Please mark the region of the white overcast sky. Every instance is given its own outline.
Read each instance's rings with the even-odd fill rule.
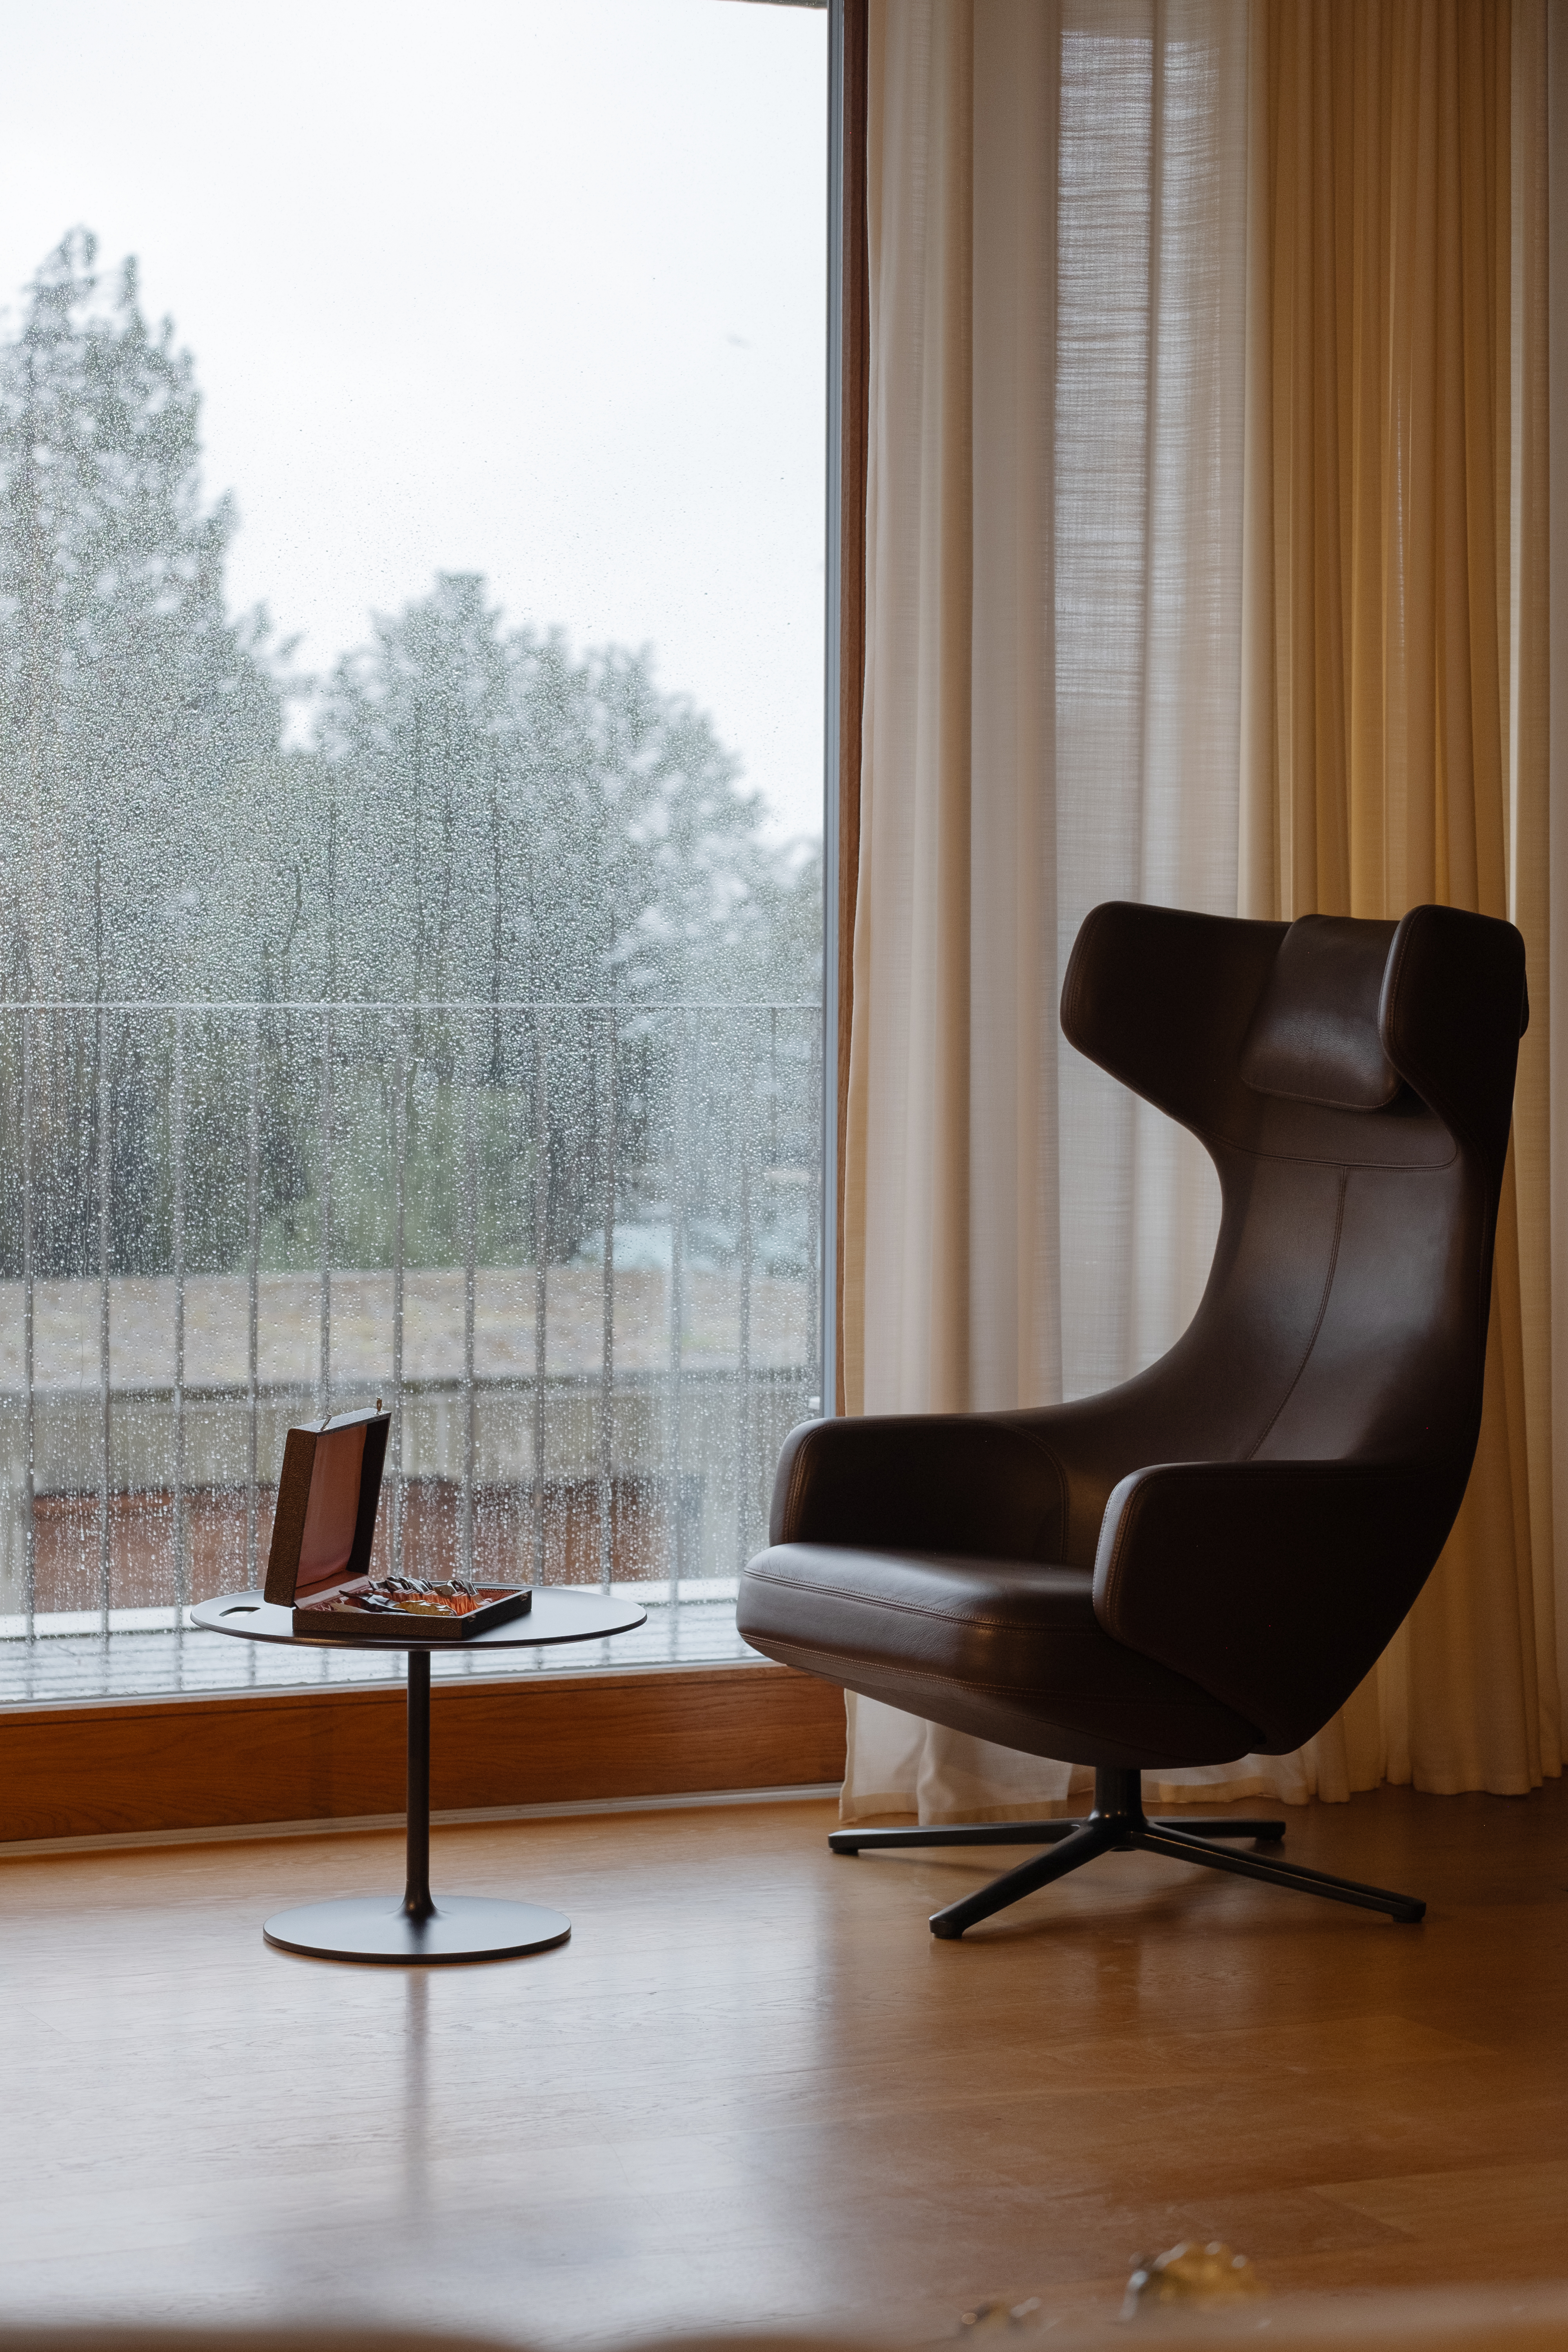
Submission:
[[[660,681],[706,708],[788,835],[820,826],[823,557],[826,13],[734,0],[1,0],[7,70],[0,89],[0,300],[15,318],[19,289],[68,226],[97,232],[101,267],[137,255],[149,316],[172,315],[202,386],[205,491],[232,490],[241,517],[229,572],[236,609],[264,600],[316,671],[365,635],[369,610],[395,611],[442,570],[482,571],[510,620],[563,625],[574,644],[652,644]]]

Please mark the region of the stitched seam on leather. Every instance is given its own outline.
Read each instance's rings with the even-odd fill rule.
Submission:
[[[1415,926],[1405,926],[1402,937],[1397,935],[1389,969],[1385,971],[1384,987],[1391,1015],[1388,1026],[1391,1031],[1399,1026],[1400,995],[1404,962],[1407,960]],[[1396,1068],[1400,1066],[1399,1060],[1391,1055]]]
[[[1131,1528],[1141,1510],[1147,1486],[1140,1486],[1135,1491],[1119,1522],[1107,1574],[1107,1631],[1115,1638],[1121,1638],[1116,1626],[1125,1552],[1131,1538]]]
[[[1404,926],[1402,931],[1398,928],[1392,944],[1390,963],[1385,971],[1384,985],[1391,1009],[1397,1010],[1404,961],[1408,956],[1410,941],[1414,931],[1414,926]]]
[[[1052,1449],[1030,1431],[1019,1431],[1027,1444],[1043,1457],[1054,1474],[1057,1501],[1058,1541],[1065,1544],[1068,1519],[1068,1496],[1067,1476],[1061,1462]]]
[[[1326,1315],[1337,1270],[1337,1262],[1342,1242],[1348,1191],[1349,1171],[1342,1169],[1335,1226],[1331,1250],[1328,1270],[1317,1316],[1298,1370],[1277,1408],[1245,1459],[1251,1462],[1284,1412],[1310,1362]]]
[[[786,1495],[784,1518],[786,1528],[792,1524],[800,1504],[801,1492],[805,1477],[805,1457],[808,1448],[804,1443],[797,1450],[795,1461],[792,1465],[790,1483]]]
[[[862,1664],[868,1672],[899,1675],[916,1680],[988,1696],[1014,1698],[1052,1695],[1052,1685],[991,1683],[953,1675],[900,1662],[868,1659],[849,1663]],[[773,1645],[780,1649],[787,1647],[803,1658],[818,1658],[831,1661],[837,1670],[845,1664],[843,1652],[826,1651],[779,1636]],[[1160,1706],[1197,1710],[1194,1704],[1175,1696],[1161,1695]],[[1222,1707],[1239,1721],[1247,1723],[1226,1701],[1210,1699],[1210,1705]],[[1132,1696],[1116,1703],[1133,1708],[1147,1703],[1140,1697]],[[1063,1684],[1059,1695],[1068,1697],[1077,1696],[1077,1685]],[[837,1672],[826,1678],[837,1679]]]
[[[1320,1095],[1294,1092],[1280,1087],[1264,1087],[1243,1076],[1243,1082],[1255,1092],[1268,1098],[1305,1104],[1310,1107],[1324,1108],[1355,1113],[1373,1113],[1386,1108],[1396,1097],[1401,1083],[1400,1073],[1394,1072],[1394,1086],[1375,1103],[1372,1104]]]
[[[746,1573],[756,1580],[806,1592],[819,1599],[848,1599],[941,1622],[959,1623],[1024,1634],[1039,1632],[1039,1626],[1028,1622],[977,1616],[965,1611],[949,1610],[898,1600],[887,1595],[841,1584],[828,1587],[753,1566]]]
[[[1092,929],[1096,930],[1100,927],[1099,909],[1094,909],[1081,928],[1075,946],[1069,992],[1062,1007],[1062,1026],[1068,1034],[1076,1025],[1083,992],[1083,971],[1088,961],[1087,943]]]
[[[1398,946],[1398,959],[1387,981],[1390,1008],[1395,1019],[1389,1024],[1391,1028],[1396,1025],[1400,1011],[1399,992],[1403,963],[1408,954],[1410,941],[1415,933],[1413,925]],[[1460,1122],[1440,1114],[1434,1114],[1443,1117],[1443,1123],[1455,1134],[1463,1138],[1475,1151],[1481,1152],[1481,1146],[1467,1122]],[[1419,1083],[1420,1065],[1415,1065],[1419,1076],[1407,1080],[1424,1101],[1427,1099]]]
[[[1237,1140],[1218,1129],[1210,1135],[1200,1134],[1200,1140],[1218,1145],[1256,1160],[1291,1165],[1325,1166],[1363,1170],[1393,1175],[1431,1174],[1451,1166],[1458,1155],[1458,1145],[1447,1119],[1432,1112],[1450,1139],[1450,1148],[1445,1159],[1424,1162],[1400,1162],[1264,1149]]]

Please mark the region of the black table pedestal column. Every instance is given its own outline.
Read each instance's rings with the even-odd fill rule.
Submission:
[[[517,1957],[563,1943],[571,1933],[570,1921],[560,1912],[524,1903],[474,1897],[447,1897],[437,1906],[429,1887],[430,1655],[426,1650],[408,1654],[406,1737],[406,1886],[401,1906],[384,1897],[341,1898],[308,1905],[275,1915],[265,1922],[264,1937],[278,1948],[309,1958],[400,1965],[448,1963]]]
[[[429,1886],[430,1697],[430,1654],[413,1652],[408,1655],[406,1714],[405,1887],[402,1914],[412,1922],[424,1922],[436,1915]]]

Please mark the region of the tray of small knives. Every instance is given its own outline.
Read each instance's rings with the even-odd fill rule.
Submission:
[[[401,1574],[375,1579],[362,1575],[312,1595],[309,1605],[293,1607],[293,1632],[341,1639],[369,1638],[383,1643],[406,1634],[419,1643],[466,1640],[530,1612],[532,1587],[484,1585],[459,1576],[437,1581]]]

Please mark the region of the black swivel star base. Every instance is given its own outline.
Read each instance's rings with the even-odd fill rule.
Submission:
[[[1230,1852],[1212,1841],[1245,1837],[1270,1843],[1283,1840],[1286,1824],[1278,1821],[1208,1820],[1184,1824],[1148,1819],[1143,1811],[1139,1770],[1097,1767],[1094,1810],[1086,1821],[986,1823],[893,1830],[847,1830],[829,1833],[830,1850],[846,1854],[896,1849],[1026,1844],[1048,1849],[931,1916],[931,1931],[941,1939],[957,1939],[971,1927],[1105,1853],[1141,1850],[1257,1879],[1281,1887],[1386,1914],[1394,1923],[1415,1924],[1425,1916],[1425,1902],[1266,1856]]]

